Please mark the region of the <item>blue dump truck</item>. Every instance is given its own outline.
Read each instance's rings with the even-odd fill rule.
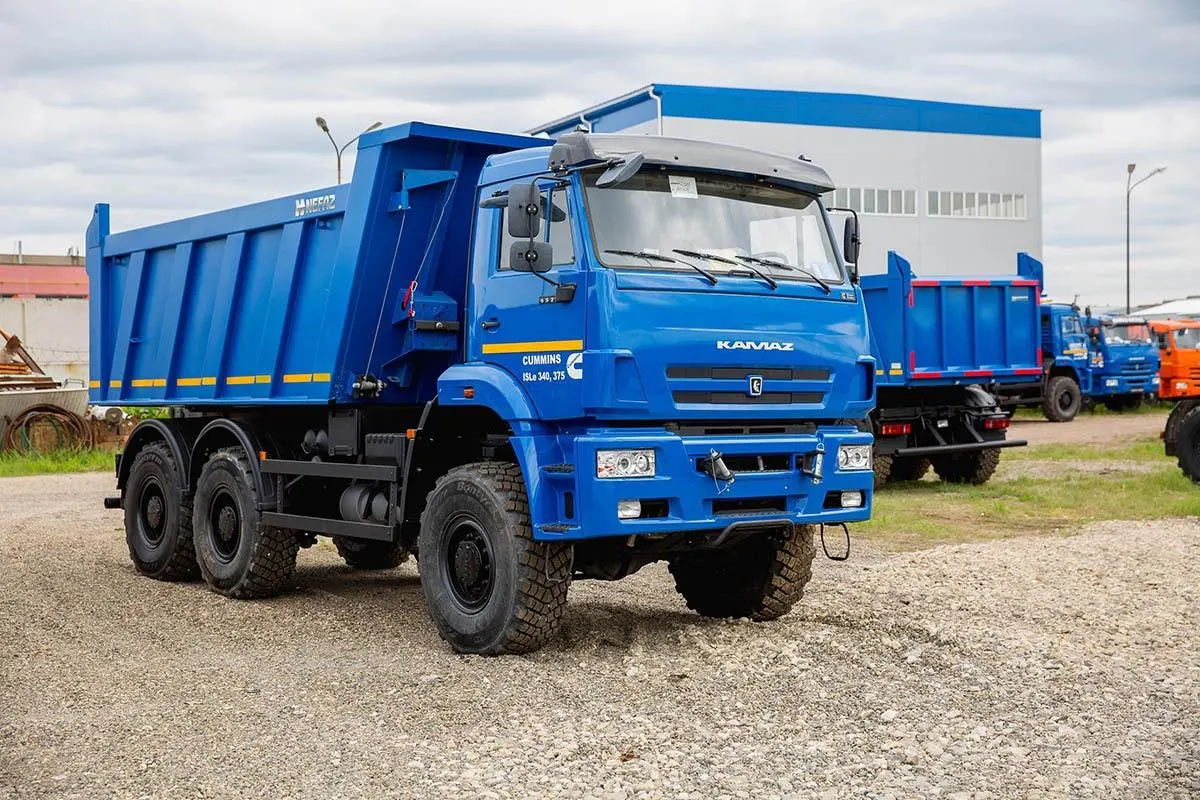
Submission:
[[[1001,448],[1025,445],[1025,441],[1006,439],[1010,416],[998,406],[993,392],[1010,383],[1024,383],[1040,373],[1038,346],[1038,284],[1025,277],[916,277],[909,262],[895,252],[889,252],[887,273],[862,277],[861,286],[869,315],[872,350],[876,358],[877,406],[869,420],[875,439],[875,485],[919,479],[932,467],[944,482],[984,484],[997,469]]]
[[[1040,380],[1007,388],[1002,398],[1006,405],[1040,405],[1047,419],[1058,422],[1071,421],[1082,408],[1100,402],[1114,412],[1134,408],[1158,394],[1160,360],[1156,338],[1144,320],[1128,317],[1093,315],[1090,309],[1081,310],[1074,303],[1046,302],[1041,305],[1041,344],[1042,368]],[[1018,274],[1043,285],[1043,264],[1026,253],[1018,253]]]
[[[554,141],[413,123],[363,135],[351,183],[137,230],[110,234],[108,205],[97,205],[88,232],[92,403],[169,408],[169,417],[143,421],[131,434],[116,464],[118,494],[105,505],[123,509],[128,550],[138,572],[167,581],[202,577],[215,592],[241,599],[273,595],[294,580],[297,551],[328,535],[351,568],[388,568],[417,555],[422,593],[439,632],[457,651],[489,654],[526,652],[544,644],[559,626],[572,580],[619,578],[664,559],[688,605],[705,616],[773,619],[793,607],[810,576],[815,534],[869,518],[872,495],[871,436],[857,427],[873,405],[876,379],[862,294],[841,256],[819,196],[833,186],[825,171],[806,161],[730,146],[652,137],[570,134]]]

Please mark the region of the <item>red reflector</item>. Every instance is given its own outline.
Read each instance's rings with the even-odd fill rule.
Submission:
[[[881,426],[881,435],[885,436],[904,435],[909,434],[913,426],[909,423],[886,423]]]
[[[994,418],[989,418],[984,421],[984,428],[989,430],[1006,429],[1010,426],[1010,419],[1006,417],[992,417]]]

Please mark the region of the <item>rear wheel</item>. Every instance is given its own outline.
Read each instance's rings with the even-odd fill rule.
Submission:
[[[145,446],[136,454],[127,479],[122,500],[124,509],[126,538],[131,559],[138,572],[152,578],[170,581],[195,579],[199,574],[193,546],[191,501],[183,497],[182,471],[164,442],[153,442]]]
[[[241,448],[222,448],[211,455],[198,480],[193,512],[196,554],[201,573],[212,590],[227,596],[242,599],[267,597],[278,593],[290,584],[294,577],[299,539],[293,530],[265,526],[258,510],[258,495],[249,461]]]
[[[902,457],[893,459],[891,467],[890,480],[894,482],[909,481],[917,481],[923,478],[930,469],[931,463],[928,458],[918,457]]]
[[[721,618],[748,617],[757,621],[773,620],[789,612],[802,597],[804,588],[811,577],[811,566],[815,553],[813,541],[815,525],[795,526],[791,534],[782,539],[764,534],[751,536],[732,548],[684,554],[670,560],[669,567],[677,588],[689,607],[703,616]]]
[[[419,540],[419,564],[421,591],[440,634],[458,652],[491,655],[525,653],[541,648],[558,630],[565,610],[571,574],[571,544],[534,541],[524,481],[519,466],[490,461],[457,467],[441,478],[430,493],[422,516]]]
[[[339,555],[350,568],[366,570],[381,570],[394,568],[405,562],[409,555],[407,550],[398,543],[366,540],[335,536],[333,541]]]
[[[992,477],[998,466],[1000,459],[1000,450],[995,448],[978,451],[937,456],[932,459],[933,468],[943,482],[980,485],[985,483]]]
[[[1042,405],[1044,416],[1049,420],[1055,422],[1067,422],[1075,418],[1081,408],[1082,398],[1078,384],[1070,377],[1060,375],[1051,378],[1047,383],[1045,396]]]

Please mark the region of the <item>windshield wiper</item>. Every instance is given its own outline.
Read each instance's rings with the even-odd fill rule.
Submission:
[[[809,270],[780,262],[749,256],[738,255],[737,258],[742,261],[749,263],[755,263],[773,266],[792,271],[799,271],[803,274],[811,278],[824,290],[826,294],[831,294],[832,290],[829,284],[817,275]]]
[[[703,276],[710,284],[715,286],[718,281],[714,275],[696,264],[672,257],[648,251],[637,251],[622,249],[604,249],[604,253],[642,258],[648,261],[656,261],[681,264],[690,267]]]
[[[673,249],[673,251],[682,255],[695,258],[699,258],[728,264],[739,267],[745,266],[751,271],[763,279],[770,287],[773,290],[777,289],[778,284],[775,280],[752,265],[748,264],[744,264],[721,255],[699,251],[679,249]]]

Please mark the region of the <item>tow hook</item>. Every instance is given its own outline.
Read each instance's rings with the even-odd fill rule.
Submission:
[[[815,452],[804,454],[799,458],[799,468],[801,473],[811,478],[814,485],[818,485],[823,481],[824,444],[818,441]]]
[[[826,557],[834,561],[845,561],[849,558],[851,549],[850,542],[850,537],[847,525],[844,523],[829,523],[830,527],[839,527],[843,530],[844,546],[844,552],[840,552],[836,555],[831,553],[827,545],[825,534],[826,524],[821,524],[819,532],[823,551]]]

